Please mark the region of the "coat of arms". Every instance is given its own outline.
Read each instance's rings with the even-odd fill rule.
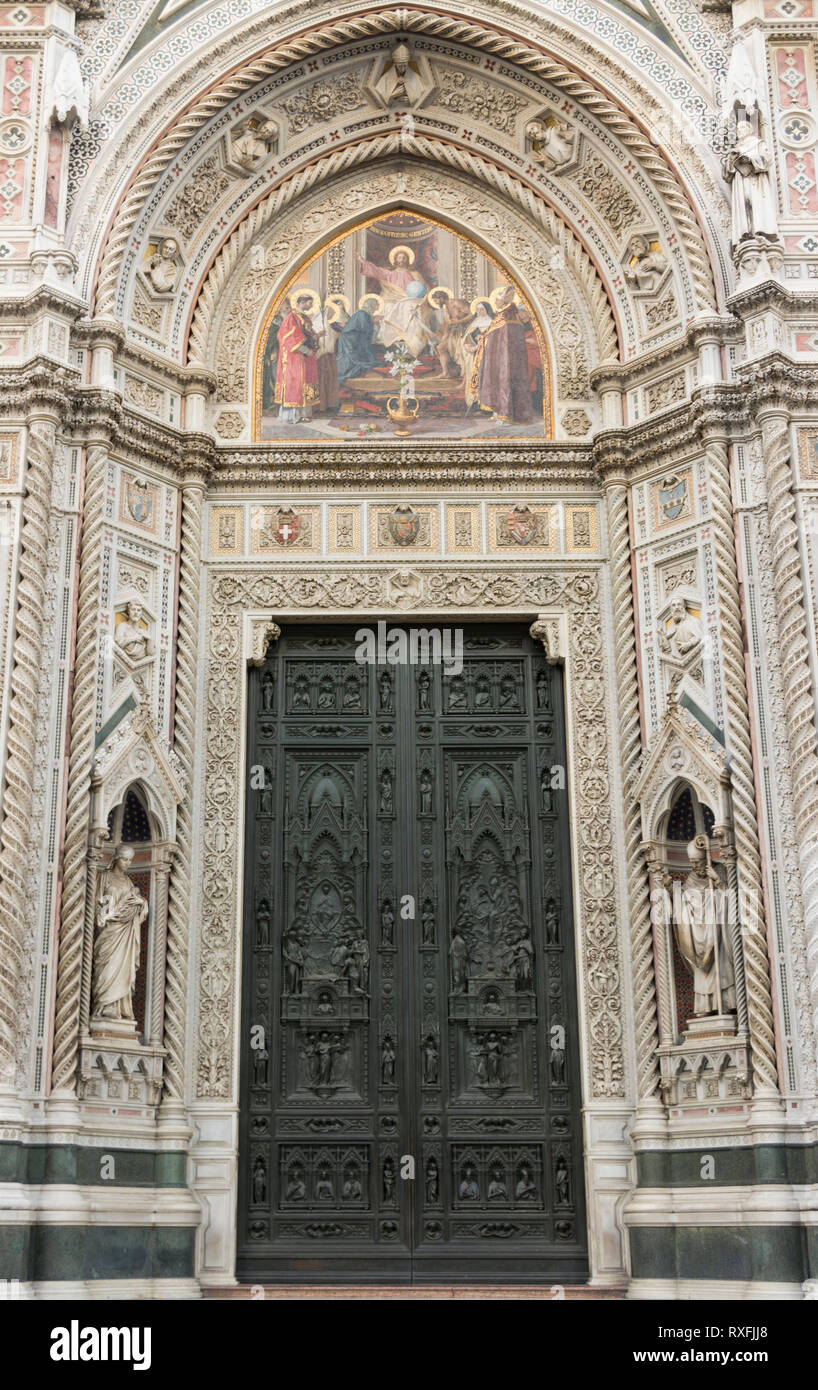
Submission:
[[[389,517],[388,522],[389,534],[395,545],[406,546],[413,544],[417,538],[421,517],[411,506],[398,506],[394,508]]]
[[[129,513],[132,519],[140,524],[147,525],[152,521],[153,501],[153,492],[147,483],[136,478],[127,480],[126,491],[126,502]]]
[[[659,486],[658,492],[659,502],[663,513],[667,521],[674,521],[682,515],[686,506],[687,500],[686,479],[674,474],[664,479]]]
[[[522,545],[528,545],[536,539],[537,531],[537,516],[529,507],[516,507],[507,514],[506,521],[507,530],[512,542]]]
[[[271,534],[276,543],[283,545],[293,545],[298,537],[302,518],[291,508],[279,508],[272,519]]]

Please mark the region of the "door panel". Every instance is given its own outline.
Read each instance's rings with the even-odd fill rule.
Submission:
[[[439,665],[357,665],[352,628],[291,628],[250,678],[245,897],[238,1277],[256,1282],[287,1279],[384,1281],[582,1279],[587,1271],[579,1118],[579,1083],[561,679],[522,628],[465,628],[463,673],[449,677]]]

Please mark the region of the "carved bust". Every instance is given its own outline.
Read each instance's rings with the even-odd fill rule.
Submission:
[[[235,133],[231,146],[231,156],[233,161],[248,172],[255,170],[272,150],[277,148],[279,132],[276,122],[270,120],[260,121],[256,118],[250,118]]]
[[[130,601],[127,605],[125,611],[126,615],[125,620],[118,624],[115,634],[116,645],[122,649],[131,660],[141,660],[150,654],[150,642],[146,630],[141,626],[142,606],[138,601]]]
[[[628,258],[629,262],[624,271],[626,282],[639,291],[652,292],[657,288],[667,267],[667,259],[660,250],[652,249],[650,238],[641,234],[635,234],[628,243]]]
[[[145,269],[145,274],[156,293],[170,293],[175,287],[178,276],[178,268],[176,260],[179,250],[178,242],[173,237],[163,238],[157,251],[148,260]]]

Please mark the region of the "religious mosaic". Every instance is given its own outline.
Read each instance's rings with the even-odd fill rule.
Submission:
[[[340,440],[351,437],[544,438],[551,435],[550,371],[542,328],[520,287],[480,248],[438,223],[399,210],[365,224],[337,239],[306,265],[301,265],[269,309],[255,357],[254,436],[263,440],[291,439]]]

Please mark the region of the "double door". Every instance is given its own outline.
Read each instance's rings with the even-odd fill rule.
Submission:
[[[462,627],[462,670],[452,630],[389,627],[386,645],[351,628],[290,627],[250,677],[243,962],[243,1027],[237,1273],[246,1282],[581,1281],[587,1273],[562,681],[523,627]]]

